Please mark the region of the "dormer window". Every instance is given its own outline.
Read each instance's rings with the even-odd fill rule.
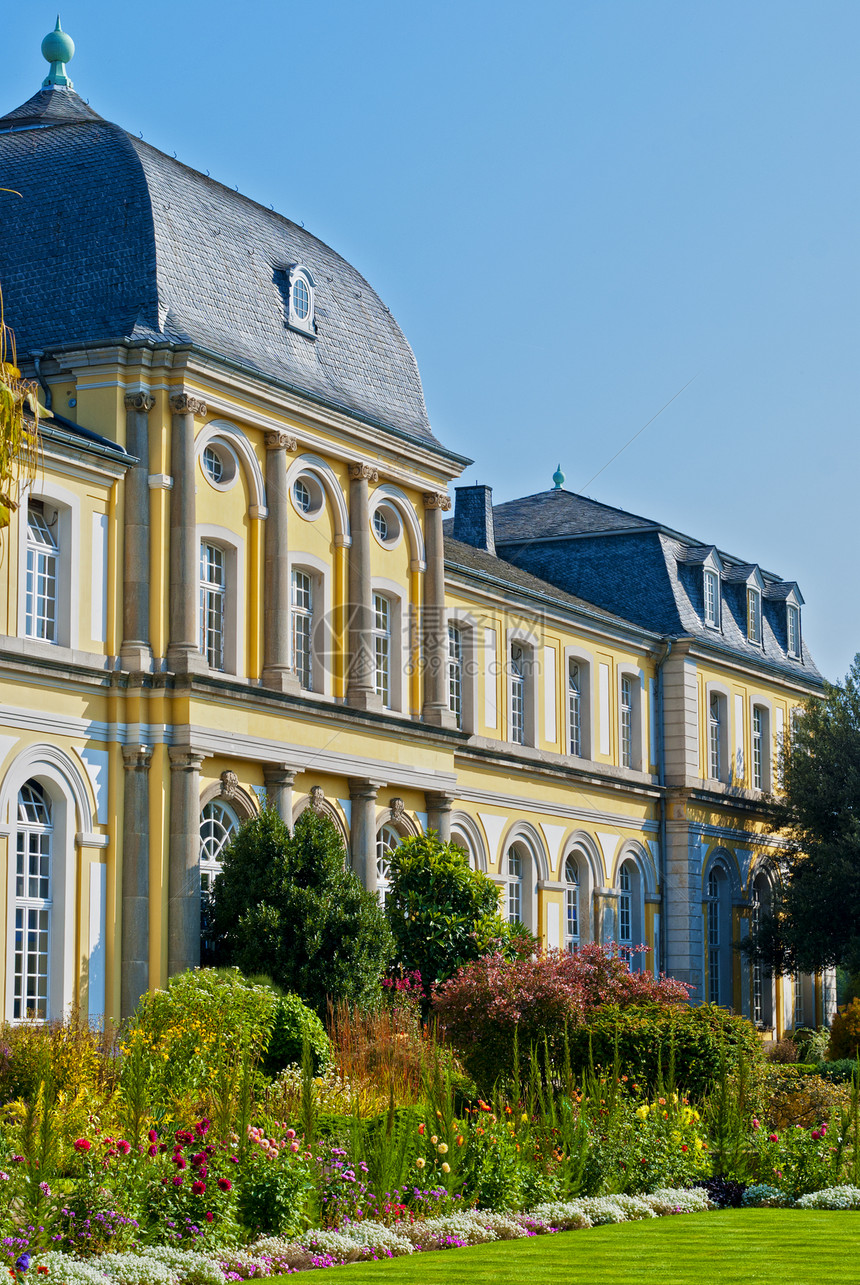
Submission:
[[[758,588],[747,586],[747,637],[750,642],[761,646],[762,638],[762,618],[761,593]]]
[[[787,604],[787,645],[788,655],[793,658],[801,658],[800,612],[799,608],[792,604]]]
[[[299,264],[289,270],[288,326],[292,328],[314,337],[316,333],[314,319],[314,299],[315,287],[314,280],[308,269]]]
[[[704,569],[704,621],[707,626],[717,629],[720,627],[720,595],[719,578],[716,572],[709,569]]]

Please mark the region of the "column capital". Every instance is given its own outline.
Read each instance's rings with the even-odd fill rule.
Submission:
[[[375,802],[379,790],[385,786],[386,782],[350,777],[348,781],[350,800],[361,799]]]
[[[265,764],[262,769],[265,786],[293,786],[297,772],[287,764]]]
[[[439,811],[450,811],[457,799],[457,795],[453,792],[441,791],[425,791],[425,801],[428,808],[433,808]]]
[[[124,405],[127,410],[134,410],[148,413],[155,407],[155,397],[148,393],[143,391],[132,393],[126,393],[124,399]]]
[[[376,483],[379,479],[379,473],[377,468],[370,464],[362,462],[351,462],[349,465],[349,474],[351,479],[356,480],[360,480],[364,479]]]
[[[425,509],[432,510],[438,509],[446,512],[451,509],[451,500],[447,492],[440,491],[436,492],[425,492],[423,497]]]
[[[204,755],[186,746],[171,746],[168,751],[172,771],[199,771],[205,759]]]
[[[298,445],[296,437],[285,431],[278,430],[265,433],[265,445],[267,450],[284,449],[291,452],[296,452]]]
[[[184,392],[175,394],[170,397],[170,406],[173,413],[179,415],[187,414],[204,417],[207,413],[207,405],[205,401],[190,394]]]
[[[150,765],[153,751],[151,746],[139,744],[121,746],[124,766],[128,771],[148,769]]]

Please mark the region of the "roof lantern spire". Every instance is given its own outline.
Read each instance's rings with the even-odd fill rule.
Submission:
[[[557,469],[552,478],[555,490],[560,490],[563,488],[565,480],[565,474],[561,471],[561,467],[559,462]]]
[[[59,14],[58,14],[55,29],[42,40],[41,49],[43,56],[51,65],[49,73],[43,82],[42,88],[50,88],[58,86],[73,88],[73,83],[66,73],[66,64],[74,57],[75,45],[71,37],[62,31]]]

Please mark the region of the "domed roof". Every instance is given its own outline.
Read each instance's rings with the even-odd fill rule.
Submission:
[[[21,194],[0,193],[0,275],[7,321],[15,331],[19,354],[117,342],[193,346],[267,377],[326,404],[414,438],[433,442],[415,356],[393,316],[364,278],[332,249],[293,222],[190,168],[100,117],[70,87],[52,84],[0,120],[0,186]],[[288,272],[298,264],[308,270],[315,286],[315,336],[288,327]]]

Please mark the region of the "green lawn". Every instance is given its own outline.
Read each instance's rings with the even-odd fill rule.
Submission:
[[[860,1283],[860,1212],[757,1210],[727,1210],[707,1214],[674,1216],[462,1249],[443,1251],[329,1270],[346,1273],[358,1285],[423,1285],[460,1285],[612,1285],[852,1285]]]

